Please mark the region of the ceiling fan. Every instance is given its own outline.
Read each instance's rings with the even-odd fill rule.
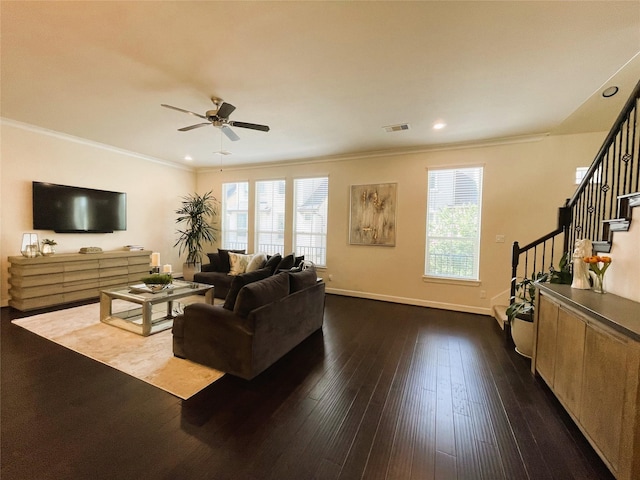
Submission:
[[[165,104],[161,104],[163,107],[175,110],[195,116],[207,121],[178,129],[180,131],[187,131],[209,125],[212,125],[221,129],[222,131],[230,140],[235,141],[241,139],[230,127],[232,126],[267,132],[270,130],[269,126],[251,123],[229,120],[229,117],[236,107],[213,96],[211,99],[216,108],[208,111],[203,115],[180,108]]]

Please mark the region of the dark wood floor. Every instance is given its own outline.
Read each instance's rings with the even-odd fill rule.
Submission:
[[[68,350],[9,323],[19,312],[3,307],[1,323],[1,479],[305,479],[557,479],[566,480],[611,479],[609,472],[542,382],[530,375],[528,361],[505,347],[497,322],[489,317],[328,295],[324,328],[251,383],[227,376],[186,402],[130,376]]]

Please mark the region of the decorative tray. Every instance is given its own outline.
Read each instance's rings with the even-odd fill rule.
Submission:
[[[173,288],[173,285],[171,284],[164,285],[163,288],[157,289],[153,289],[149,288],[146,284],[142,283],[143,284],[138,284],[129,286],[130,293],[149,293],[154,294],[164,292]]]

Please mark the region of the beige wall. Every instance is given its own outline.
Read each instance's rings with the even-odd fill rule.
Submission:
[[[589,166],[601,144],[605,133],[582,135],[547,137],[535,141],[459,149],[300,164],[236,169],[215,168],[198,172],[198,191],[212,190],[219,199],[222,182],[284,178],[291,184],[293,178],[318,175],[329,175],[329,211],[327,268],[322,271],[329,292],[406,303],[489,314],[492,298],[504,296],[510,279],[511,244],[518,239],[523,245],[556,228],[557,210],[575,190],[574,179],[576,166]],[[484,165],[484,200],[482,214],[480,284],[456,283],[437,283],[423,279],[426,197],[426,171],[430,166]],[[348,244],[349,206],[349,185],[394,182],[398,183],[397,234],[395,247],[352,246]],[[505,235],[505,243],[496,243],[495,235]],[[288,254],[290,243],[284,247]]]
[[[127,230],[110,234],[58,234],[51,231],[37,231],[39,239],[52,238],[57,241],[56,251],[60,253],[76,252],[83,246],[98,246],[105,250],[118,250],[129,244],[140,244],[151,250],[160,252],[162,264],[171,264],[180,272],[182,263],[173,247],[175,240],[174,210],[180,206],[180,197],[194,191],[196,183],[196,172],[152,161],[82,140],[46,132],[4,120],[1,126],[1,220],[0,249],[2,257],[1,273],[2,279],[1,302],[4,307],[8,303],[7,256],[20,255],[22,233],[32,232],[32,213],[31,184],[32,180],[101,189],[127,192]]]
[[[215,168],[194,172],[80,140],[44,132],[10,122],[3,122],[1,129],[1,221],[0,248],[2,256],[2,306],[7,304],[7,256],[19,254],[22,233],[31,231],[31,181],[35,180],[128,192],[128,231],[109,234],[58,234],[40,231],[39,238],[54,237],[58,242],[57,252],[76,252],[81,246],[99,246],[106,250],[120,249],[127,244],[142,244],[148,249],[160,252],[162,263],[171,263],[178,272],[181,262],[173,245],[175,241],[174,210],[179,206],[180,197],[196,190],[201,193],[212,190],[219,199],[222,182],[234,181],[285,178],[290,192],[293,178],[328,174],[330,183],[327,267],[321,273],[326,280],[329,292],[413,304],[490,314],[491,302],[505,295],[510,275],[511,244],[516,240],[526,243],[555,228],[557,209],[575,190],[573,182],[576,166],[589,166],[604,137],[604,133],[550,137],[534,141],[417,153],[243,168]],[[482,217],[480,284],[430,282],[423,278],[426,194],[426,172],[428,167],[462,165],[484,165],[484,199]],[[352,246],[348,244],[350,184],[397,182],[398,186],[397,237],[395,247]],[[614,263],[611,269],[609,290],[626,296],[638,295],[619,286],[629,283]],[[505,243],[495,243],[495,235],[505,235]],[[287,219],[287,227],[291,229],[291,219]],[[291,250],[290,240],[284,249]]]

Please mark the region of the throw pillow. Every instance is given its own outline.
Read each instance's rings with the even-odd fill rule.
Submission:
[[[235,253],[239,253],[243,254],[247,252],[244,250],[238,250],[218,249],[220,266],[220,272],[227,273],[230,271],[230,267],[229,252]]]
[[[269,257],[268,257],[265,267],[270,269],[272,274],[276,272],[277,267],[281,261],[282,260],[282,256],[278,253],[274,255]]]
[[[247,268],[253,257],[253,255],[242,254],[229,252],[230,269],[229,274],[233,276],[241,274],[246,272]]]
[[[244,286],[254,282],[271,276],[271,271],[267,268],[263,268],[249,273],[245,273],[235,276],[232,281],[224,303],[223,308],[233,311],[234,309],[238,294]]]
[[[218,253],[208,253],[207,256],[208,256],[211,267],[211,271],[220,271],[221,266],[220,263],[220,254]]]
[[[255,253],[251,261],[246,268],[246,272],[251,272],[260,269],[264,267],[267,260],[267,257],[265,253]]]
[[[290,254],[282,258],[281,262],[277,265],[276,272],[282,270],[290,270],[294,265],[295,257],[293,253]]]
[[[302,263],[304,260],[304,255],[300,256],[298,256],[294,258],[294,267],[299,267]]]
[[[252,310],[281,299],[285,297],[289,294],[289,275],[285,272],[268,277],[259,281],[248,284],[241,289],[237,297],[236,303],[234,307],[234,313],[239,316],[246,318]]]
[[[308,268],[299,272],[289,272],[288,274],[290,278],[290,294],[304,289],[314,285],[317,281],[317,274],[314,266],[313,268]]]

